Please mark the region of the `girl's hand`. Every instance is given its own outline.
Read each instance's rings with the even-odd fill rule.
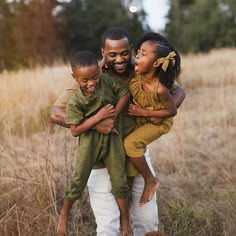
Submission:
[[[105,119],[110,117],[114,117],[116,113],[114,106],[110,104],[108,104],[106,105],[100,109],[97,113],[97,116],[99,116],[100,120]]]
[[[144,109],[140,106],[137,104],[130,104],[128,110],[128,114],[134,116],[144,116],[145,109]]]

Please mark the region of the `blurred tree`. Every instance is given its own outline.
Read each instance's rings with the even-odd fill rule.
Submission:
[[[236,46],[236,2],[233,0],[189,0],[191,1],[183,0],[173,0],[171,3],[171,7],[168,16],[169,21],[167,24],[165,32],[166,32],[167,36],[182,52],[186,52],[190,51],[194,52],[203,51],[207,51],[213,48],[219,47]]]
[[[0,43],[0,70],[5,69],[16,69],[23,66],[33,66],[37,64],[47,64],[52,62],[56,59],[61,58],[63,47],[62,41],[59,36],[55,19],[53,16],[52,12],[57,3],[55,0],[27,0],[13,1],[9,2],[5,0],[1,0],[0,5],[0,36],[1,34]]]
[[[49,64],[58,59],[61,59],[65,54],[69,55],[75,51],[80,50],[90,50],[100,55],[101,40],[101,36],[105,29],[112,26],[121,26],[126,28],[129,32],[133,41],[142,34],[147,27],[145,20],[145,12],[142,11],[131,14],[125,5],[123,0],[101,0],[97,1],[91,0],[72,0],[68,2],[53,0],[0,0],[0,70],[7,69],[16,69],[20,67],[27,67],[39,64]]]
[[[17,65],[17,61],[21,59],[16,55],[18,55],[17,50],[16,43],[16,39],[14,36],[14,32],[13,27],[16,21],[15,16],[13,9],[13,3],[12,5],[8,4],[6,0],[1,0],[0,3],[0,71],[5,68],[9,68],[16,67]]]
[[[144,27],[145,27],[142,23],[145,17],[145,12],[143,12],[132,14],[123,5],[121,0],[102,0],[98,1],[90,0],[72,0],[71,2],[63,4],[63,11],[58,16],[64,24],[64,30],[66,42],[66,49],[69,56],[72,53],[77,50],[90,50],[100,56],[101,38],[102,34],[108,27],[115,26],[121,26],[127,29],[130,33],[132,40],[136,40],[137,37],[144,32]]]

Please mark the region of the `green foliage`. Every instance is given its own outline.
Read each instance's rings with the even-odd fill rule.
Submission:
[[[51,64],[56,60],[60,60],[71,54],[78,50],[90,50],[96,53],[100,56],[101,36],[105,29],[112,26],[121,26],[126,28],[130,33],[132,39],[135,40],[144,32],[144,28],[149,28],[145,24],[145,12],[143,11],[132,15],[123,4],[123,0],[102,0],[98,1],[90,0],[71,0],[71,2],[60,3],[55,0],[25,0],[9,2],[5,0],[0,0],[0,72],[4,69],[17,69],[23,67],[31,67],[40,64]]]
[[[145,15],[143,12],[139,14],[133,14],[132,16],[124,6],[120,0],[102,0],[98,1],[90,0],[82,1],[84,0],[72,0],[70,3],[64,4],[64,11],[58,16],[64,24],[64,32],[66,39],[66,50],[68,55],[78,50],[90,50],[96,53],[100,56],[101,40],[102,33],[109,27],[116,26],[121,26],[126,28],[130,32],[132,40],[134,40],[144,32],[143,27],[141,22]]]
[[[178,1],[174,0],[172,2],[170,10],[168,15],[169,21],[166,27],[166,33],[169,39],[171,39],[182,52],[189,52],[208,51],[213,48],[226,47],[234,47],[236,44],[236,2],[232,0],[212,0],[204,1],[206,0]]]

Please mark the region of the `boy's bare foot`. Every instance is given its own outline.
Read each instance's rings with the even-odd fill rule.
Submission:
[[[67,216],[65,214],[61,213],[59,217],[57,228],[57,235],[60,236],[66,236],[67,234]]]
[[[132,235],[132,230],[128,217],[121,217],[120,222],[121,220],[121,235],[124,236],[132,236],[133,234]]]
[[[150,180],[145,180],[145,185],[142,195],[140,199],[139,204],[140,207],[143,206],[143,205],[151,200],[156,190],[160,184],[159,180],[157,178],[153,178]]]
[[[165,236],[164,233],[163,233],[159,231],[151,231],[153,232],[149,232],[144,235],[146,236]]]

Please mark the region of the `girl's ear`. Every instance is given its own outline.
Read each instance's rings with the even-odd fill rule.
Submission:
[[[75,78],[75,76],[72,72],[71,75],[73,78],[74,80]]]
[[[160,63],[159,64],[158,59],[156,59],[153,64],[153,68],[154,66],[155,68],[159,67]]]

